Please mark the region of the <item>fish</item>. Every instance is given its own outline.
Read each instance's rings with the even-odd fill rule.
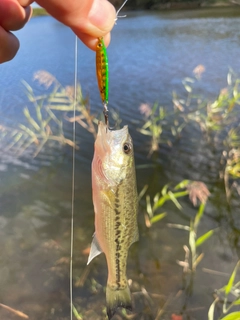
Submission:
[[[111,319],[119,307],[125,308],[131,311],[132,307],[131,296],[126,274],[127,261],[128,251],[131,245],[139,239],[139,235],[137,221],[138,199],[136,183],[136,176],[134,158],[133,142],[128,130],[128,125],[118,130],[111,130],[104,122],[99,122],[97,136],[94,148],[94,155],[92,163],[92,191],[95,216],[95,231],[87,264],[102,252],[105,254],[108,268],[108,275],[106,291],[106,302],[108,319]]]

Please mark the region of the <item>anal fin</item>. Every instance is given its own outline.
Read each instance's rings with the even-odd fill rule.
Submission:
[[[102,253],[102,251],[95,234],[94,233],[92,242],[91,246],[90,253],[88,258],[87,265],[97,256]]]

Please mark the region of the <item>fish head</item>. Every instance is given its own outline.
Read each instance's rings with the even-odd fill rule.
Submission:
[[[103,122],[99,122],[97,138],[95,144],[95,152],[98,156],[101,163],[101,167],[103,174],[108,181],[114,183],[112,184],[118,183],[122,180],[125,179],[128,173],[134,165],[133,142],[128,130],[128,126],[124,126],[124,127],[118,130],[110,130]]]

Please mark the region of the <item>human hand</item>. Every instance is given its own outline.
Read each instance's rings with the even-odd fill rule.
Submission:
[[[54,17],[61,22],[70,27],[86,46],[93,50],[96,50],[96,46],[97,38],[103,36],[104,38],[105,45],[108,46],[110,39],[110,32],[114,24],[116,16],[115,9],[111,3],[106,0],[40,0],[35,1],[50,13]],[[0,0],[0,63],[10,60],[14,57],[19,47],[19,40],[10,32],[22,28],[29,19],[31,15],[31,9],[29,5],[34,1],[32,0]]]
[[[105,0],[36,0],[37,3],[44,8],[54,17],[58,20],[71,28],[82,41],[87,46],[93,50],[96,50],[97,37],[104,37],[105,46],[108,46],[110,39],[110,32],[115,22],[116,14],[114,6],[109,1]],[[28,5],[32,0],[18,0],[24,6]]]
[[[29,19],[31,15],[31,8],[28,6],[24,8],[21,6],[17,0],[0,0],[0,63],[2,63],[12,59],[16,54],[19,48],[19,40],[9,31],[13,31],[21,29]]]

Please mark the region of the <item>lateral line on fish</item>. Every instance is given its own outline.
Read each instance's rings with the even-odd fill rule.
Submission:
[[[115,194],[115,213],[116,217],[115,218],[115,233],[116,251],[115,255],[116,269],[116,277],[117,289],[121,288],[120,287],[121,278],[120,271],[120,258],[121,254],[120,252],[121,248],[119,238],[119,236],[121,232],[118,228],[122,225],[121,224],[118,220],[119,220],[120,211],[118,209],[120,205],[119,202],[119,187],[118,187]]]

